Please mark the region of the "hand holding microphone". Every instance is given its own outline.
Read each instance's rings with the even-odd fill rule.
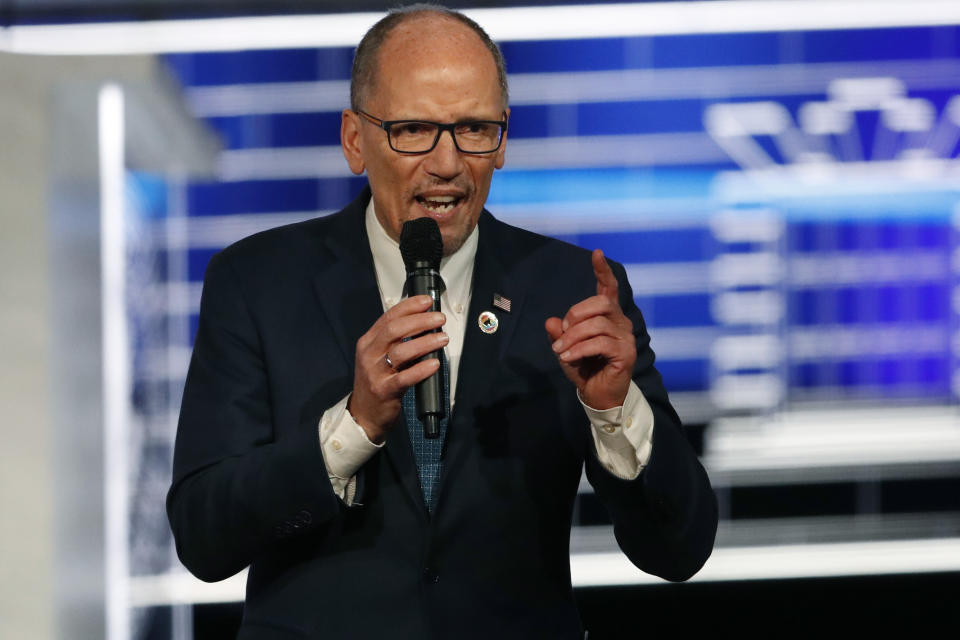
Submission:
[[[439,265],[442,254],[442,239],[436,222],[428,217],[405,222],[401,234],[401,248],[408,274],[404,292],[407,297],[383,314],[357,342],[353,390],[347,407],[353,418],[364,430],[371,442],[382,443],[402,410],[402,396],[410,386],[417,385],[417,413],[424,425],[426,437],[437,437],[440,421],[446,412],[439,354],[450,339],[441,330],[446,318],[439,312],[441,295],[444,286],[439,274]]]

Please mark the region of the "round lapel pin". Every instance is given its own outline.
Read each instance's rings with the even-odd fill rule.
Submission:
[[[480,328],[484,333],[489,334],[495,333],[497,331],[499,324],[497,317],[492,311],[483,311],[478,318],[478,324]]]

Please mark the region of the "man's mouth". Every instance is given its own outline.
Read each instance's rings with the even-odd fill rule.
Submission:
[[[437,195],[435,196],[417,196],[416,199],[424,208],[437,213],[444,213],[450,211],[460,203],[463,198],[458,196],[451,196],[445,195],[443,196]]]

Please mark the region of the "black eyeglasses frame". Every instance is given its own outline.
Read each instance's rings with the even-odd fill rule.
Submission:
[[[353,110],[363,116],[372,124],[382,129],[386,133],[391,151],[405,155],[422,155],[432,152],[438,143],[443,131],[449,131],[455,146],[458,152],[471,155],[484,155],[496,152],[500,149],[504,136],[507,132],[507,120],[469,120],[451,123],[442,123],[433,121],[408,119],[400,120],[382,120],[362,110]],[[390,128],[396,124],[417,123],[432,125],[437,127],[437,133],[430,148],[422,151],[403,151],[395,148],[390,133]],[[455,131],[456,127],[471,123],[499,125],[501,132],[495,148],[487,151],[469,151],[462,149],[457,141]],[[503,112],[503,118],[507,113]]]

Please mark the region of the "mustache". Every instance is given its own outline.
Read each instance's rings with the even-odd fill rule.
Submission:
[[[433,189],[454,189],[461,192],[466,197],[472,195],[474,191],[473,185],[467,181],[460,179],[452,180],[433,180],[423,184],[418,185],[410,191],[414,198]]]

